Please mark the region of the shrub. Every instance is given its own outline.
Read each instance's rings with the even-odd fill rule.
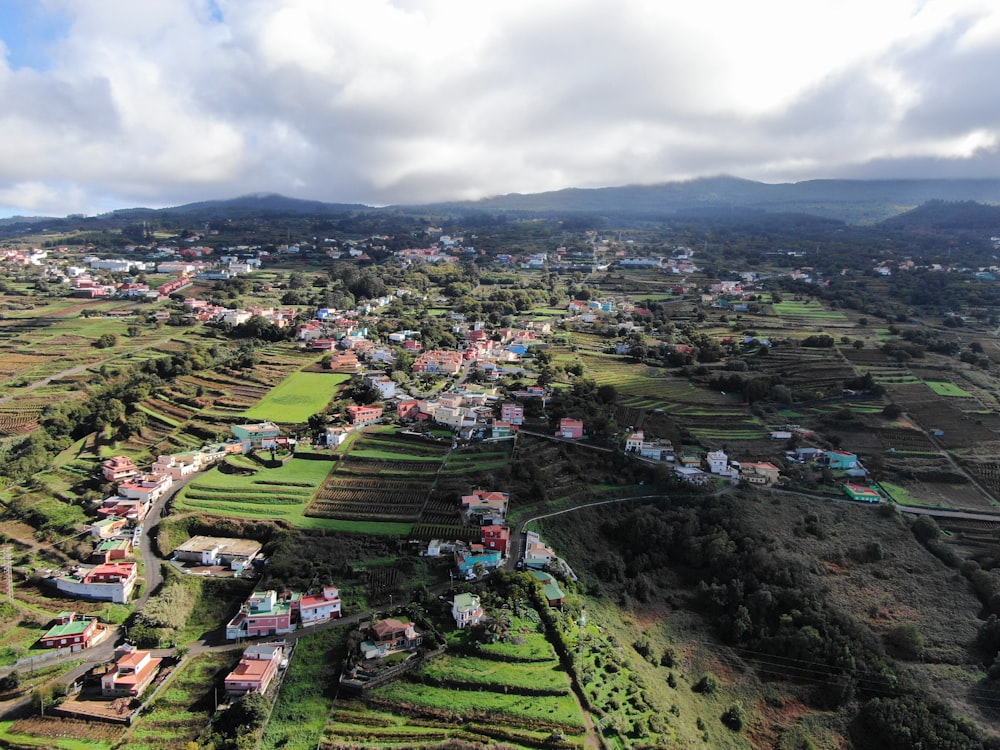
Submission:
[[[897,650],[903,658],[914,659],[919,659],[924,649],[924,639],[917,626],[911,622],[906,622],[895,626],[886,633],[886,641]]]
[[[724,726],[734,731],[739,731],[743,728],[745,720],[744,712],[739,706],[734,704],[727,709],[721,716],[721,720]]]
[[[718,688],[718,682],[716,677],[712,673],[707,673],[699,679],[699,680],[692,688],[693,691],[701,694],[710,695],[715,693]]]

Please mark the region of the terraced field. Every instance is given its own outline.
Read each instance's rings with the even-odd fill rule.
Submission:
[[[368,702],[337,701],[324,731],[320,748],[433,746],[451,740],[490,745],[501,743],[520,749],[551,746],[553,733],[563,734],[557,747],[584,747],[585,720],[553,648],[538,631],[537,622],[513,617],[511,623],[514,640],[482,647],[478,656],[445,655],[432,659],[400,681],[372,690]]]

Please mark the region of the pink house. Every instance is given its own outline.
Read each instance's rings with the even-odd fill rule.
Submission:
[[[278,671],[284,652],[284,643],[253,644],[245,650],[236,668],[224,680],[226,692],[231,694],[264,693]]]
[[[523,424],[524,416],[524,411],[523,406],[512,402],[506,402],[501,405],[501,410],[500,417],[501,421],[514,425],[519,426]]]
[[[325,586],[321,594],[313,595],[303,595],[299,601],[299,616],[302,627],[306,627],[333,619],[341,616],[341,601],[338,588],[334,586]]]
[[[418,402],[415,400],[406,400],[404,401],[400,401],[397,405],[397,417],[404,419],[414,419],[419,411]]]
[[[381,407],[352,405],[347,407],[348,416],[352,424],[357,426],[361,426],[373,423],[380,419],[383,414],[383,408]]]
[[[111,482],[117,482],[132,476],[138,474],[138,468],[130,458],[126,456],[117,456],[106,460],[102,464],[102,469],[105,480]]]
[[[584,431],[584,423],[580,420],[566,418],[562,418],[560,422],[559,428],[556,435],[566,439],[579,439],[583,437]]]

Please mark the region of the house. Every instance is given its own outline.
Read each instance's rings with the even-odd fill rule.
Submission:
[[[79,566],[69,573],[53,579],[57,589],[64,593],[90,599],[126,604],[137,581],[137,564],[133,562],[114,561],[97,565],[92,567]]]
[[[409,399],[400,401],[397,405],[397,416],[401,419],[415,419],[420,410],[419,409],[417,400]]]
[[[204,566],[226,566],[233,570],[242,570],[251,564],[261,551],[262,544],[254,540],[196,535],[177,547],[173,553],[173,558],[180,561],[193,563]]]
[[[561,607],[565,599],[565,594],[559,586],[555,578],[548,573],[540,570],[531,570],[531,574],[540,585],[542,590],[542,594],[550,607]]]
[[[525,567],[532,569],[539,569],[549,564],[557,558],[553,550],[548,546],[542,542],[537,532],[529,531],[526,534],[526,540],[524,558],[523,557]]]
[[[760,462],[752,463],[743,461],[740,465],[741,479],[752,484],[760,484],[769,485],[774,483],[779,479],[780,469],[770,462]]]
[[[566,439],[579,439],[583,437],[584,427],[583,421],[569,418],[561,418],[559,428],[556,433],[556,436]]]
[[[712,451],[707,454],[706,459],[708,465],[709,473],[718,475],[725,473],[728,467],[728,457],[726,453],[720,450]]]
[[[412,366],[412,372],[417,373],[448,375],[457,375],[461,370],[463,359],[461,353],[454,351],[430,350],[419,355]]]
[[[482,541],[484,548],[500,551],[501,555],[507,557],[510,538],[510,528],[500,525],[487,525],[481,527]]]
[[[108,539],[118,534],[128,525],[128,521],[124,518],[116,516],[109,516],[98,520],[90,525],[90,532],[92,537],[103,539]]]
[[[709,475],[697,467],[684,465],[674,466],[674,473],[681,479],[686,482],[693,484],[703,484],[708,481]]]
[[[644,435],[643,431],[637,431],[626,437],[625,453],[640,453],[644,442]]]
[[[501,563],[501,552],[497,550],[488,550],[481,544],[471,544],[468,549],[457,550],[455,554],[455,563],[459,573],[466,576],[474,572],[475,565],[480,564],[488,570],[498,567]]]
[[[169,475],[172,480],[178,481],[199,471],[203,468],[204,454],[198,450],[187,454],[171,455],[160,455],[152,466],[151,473],[155,475]]]
[[[148,512],[151,503],[138,499],[131,499],[119,496],[114,496],[105,499],[97,512],[102,515],[122,519],[136,523],[142,521]]]
[[[165,474],[140,474],[119,485],[118,491],[123,497],[141,501],[148,504],[156,502],[164,493],[172,487],[173,481],[172,476]]]
[[[126,456],[118,456],[105,460],[102,464],[102,472],[106,481],[111,482],[117,482],[135,475],[139,472],[138,468],[130,458]]]
[[[644,440],[640,449],[640,455],[644,458],[650,459],[656,461],[672,462],[675,458],[672,442],[668,440],[655,440],[657,441]]]
[[[39,645],[43,648],[69,648],[73,653],[89,647],[92,642],[103,630],[96,618],[82,618],[72,612],[63,612],[56,619],[54,623],[39,640]]]
[[[500,420],[514,426],[519,426],[523,425],[524,417],[524,408],[519,404],[511,402],[504,402],[500,408]]]
[[[845,470],[857,468],[858,462],[857,455],[846,451],[838,450],[833,450],[826,453],[828,467],[833,470]]]
[[[365,659],[381,658],[393,653],[416,649],[422,642],[422,634],[414,628],[413,624],[392,618],[388,618],[374,623],[369,629],[369,639],[360,644],[361,652]]]
[[[327,427],[324,433],[324,442],[329,447],[336,447],[342,444],[346,439],[348,435],[348,430],[343,427],[337,426],[330,426],[332,427]]]
[[[134,548],[133,537],[117,537],[103,540],[97,544],[91,554],[90,558],[90,562],[103,563],[111,562],[115,560],[124,560],[132,554]]]
[[[320,594],[311,594],[303,595],[299,601],[299,617],[302,627],[306,627],[333,619],[341,616],[341,600],[339,596],[339,589],[335,586],[325,586]]]
[[[347,407],[348,417],[352,424],[357,427],[374,423],[380,420],[383,414],[383,407],[368,406],[352,405]]]
[[[468,516],[483,514],[501,518],[505,516],[509,500],[509,493],[476,489],[470,494],[461,498],[462,506]]]
[[[106,697],[139,697],[153,681],[160,668],[163,659],[155,657],[148,651],[138,650],[131,650],[120,655],[114,665],[102,676],[101,683],[102,695]]]
[[[493,439],[503,439],[513,437],[513,432],[512,425],[508,422],[494,419],[490,425],[490,437]]]
[[[455,596],[452,603],[452,616],[455,620],[457,628],[461,629],[478,624],[484,615],[479,595],[464,593]]]
[[[249,693],[264,693],[278,672],[284,657],[285,642],[253,644],[244,651],[237,666],[226,676],[224,683],[227,694],[234,695],[243,695]]]
[[[234,425],[230,428],[234,435],[244,446],[244,452],[248,452],[254,447],[259,447],[264,440],[273,440],[281,435],[281,431],[279,427],[271,422],[261,422],[259,423],[239,425]]]
[[[281,635],[294,631],[295,627],[292,622],[292,605],[290,600],[279,598],[275,589],[253,593],[226,627],[226,638],[233,641],[239,638]]]
[[[862,485],[847,483],[841,486],[844,493],[849,499],[856,501],[870,503],[877,503],[881,502],[882,498],[881,494],[874,488]]]

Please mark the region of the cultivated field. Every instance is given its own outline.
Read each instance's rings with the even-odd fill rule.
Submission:
[[[296,372],[269,391],[259,403],[245,412],[243,416],[249,420],[268,420],[280,423],[298,423],[305,422],[309,416],[323,411],[350,376],[332,373]]]

